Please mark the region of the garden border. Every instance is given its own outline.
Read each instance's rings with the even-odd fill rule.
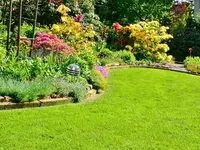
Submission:
[[[189,74],[197,76],[200,76],[200,74],[195,72],[187,71],[189,70],[184,71],[180,70],[177,68],[167,67],[169,66],[163,65],[158,65],[154,64],[150,65],[135,65],[119,64],[108,64],[107,66],[106,64],[106,69],[115,69],[130,68],[147,68],[156,69],[165,70],[177,72],[182,73]]]
[[[48,99],[43,99],[36,101],[30,102],[18,103],[6,102],[0,103],[0,110],[18,109],[25,108],[42,107],[53,106],[67,104],[71,103],[75,100],[74,99],[73,97],[67,97],[69,98],[64,98]],[[91,98],[97,95],[97,90],[92,89],[88,91],[85,97],[81,102],[83,101],[83,102],[90,98]]]
[[[16,103],[6,102],[0,103],[0,110],[17,109],[23,108],[38,107],[43,107],[59,105],[68,104],[73,102],[74,100],[74,98],[70,97],[66,98],[48,99],[43,99],[36,101],[32,102]],[[165,70],[177,72],[186,73],[188,74],[200,76],[200,74],[191,72],[189,71],[183,71],[176,69],[171,68],[165,65],[154,65],[156,64],[150,65],[136,65],[118,64],[108,64],[107,66],[106,64],[106,69],[110,70],[115,69],[132,68],[148,68]],[[80,103],[86,103],[92,101],[101,95],[102,95],[97,92],[97,90],[93,89],[90,90],[89,90],[86,96]]]

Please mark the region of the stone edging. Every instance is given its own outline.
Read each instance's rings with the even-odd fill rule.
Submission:
[[[67,98],[63,98],[51,99],[43,99],[36,101],[31,102],[17,103],[6,102],[0,103],[0,110],[17,109],[25,108],[36,107],[43,107],[59,105],[72,103],[75,100],[71,97]],[[97,94],[97,91],[93,89],[91,90],[89,90],[86,96],[82,101],[84,101],[84,100],[94,96]]]
[[[129,68],[149,68],[156,69],[167,70],[177,72],[189,74],[193,75],[200,76],[200,74],[186,70],[184,71],[180,70],[177,68],[173,68],[163,65],[159,66],[161,65],[157,66],[159,65],[132,65],[120,64],[117,64],[113,65],[108,65],[107,64],[106,69],[114,69]]]

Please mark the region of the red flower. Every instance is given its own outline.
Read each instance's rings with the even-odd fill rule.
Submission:
[[[114,26],[115,31],[119,31],[122,27],[118,22],[114,22],[116,23],[113,23],[113,28]]]

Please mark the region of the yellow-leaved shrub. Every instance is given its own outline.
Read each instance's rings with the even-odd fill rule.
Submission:
[[[165,42],[170,39],[174,37],[173,36],[167,33],[168,27],[162,26],[156,21],[152,21],[150,22],[140,22],[136,24],[132,25],[131,25],[128,27],[131,32],[130,34],[130,38],[134,38],[133,51],[134,52],[136,53],[141,52],[146,53],[151,56],[156,60],[163,60],[172,61],[169,59],[173,57],[169,56],[168,58],[166,53],[169,49],[168,45]]]
[[[93,29],[93,25],[91,24],[87,26],[83,26],[83,24],[79,22],[77,22],[70,16],[68,14],[71,10],[63,4],[59,6],[57,10],[62,15],[61,18],[62,23],[58,24],[54,24],[51,29],[51,31],[52,33],[57,35],[61,38],[65,40],[73,49],[75,49],[78,54],[87,53],[93,53],[93,47],[95,43],[94,40],[95,32]]]
[[[163,26],[157,21],[152,21],[150,22],[139,22],[136,24],[131,24],[127,26],[119,28],[117,31],[119,36],[120,35],[124,35],[123,36],[128,34],[130,40],[128,41],[132,41],[134,42],[129,42],[129,44],[125,46],[127,50],[133,52],[136,56],[139,55],[138,57],[142,57],[143,60],[146,57],[150,58],[156,61],[164,61],[164,60],[169,62],[172,61],[172,56],[167,56],[166,52],[169,50],[169,46],[165,43],[169,40],[173,38],[173,36],[167,33],[168,27],[164,26]]]

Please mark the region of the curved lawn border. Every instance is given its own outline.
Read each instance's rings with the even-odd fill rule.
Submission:
[[[178,69],[179,68],[172,68],[168,66],[164,65],[132,65],[120,64],[110,65],[110,64],[105,67],[108,69],[114,69],[129,68],[147,68],[158,69],[171,71],[183,73],[189,74],[193,75],[200,76],[200,74],[196,73],[197,72],[192,72],[187,70],[183,71]]]
[[[75,102],[73,101],[75,100],[71,97],[67,98],[63,98],[51,99],[42,99],[37,101],[31,102],[18,103],[14,103],[8,102],[0,103],[0,110],[15,109],[25,108],[36,107],[43,107],[59,105],[67,104]],[[191,72],[186,70],[187,71],[177,70],[179,69],[174,69],[164,65],[132,65],[118,64],[112,65],[110,64],[106,66],[106,69],[114,69],[131,68],[146,68],[159,69],[172,71],[184,73],[195,75],[196,75],[200,76],[200,74]],[[91,89],[93,90],[89,90],[86,96],[82,101],[81,99],[81,103],[86,103],[92,101],[101,95],[102,94],[98,94],[97,90]]]

